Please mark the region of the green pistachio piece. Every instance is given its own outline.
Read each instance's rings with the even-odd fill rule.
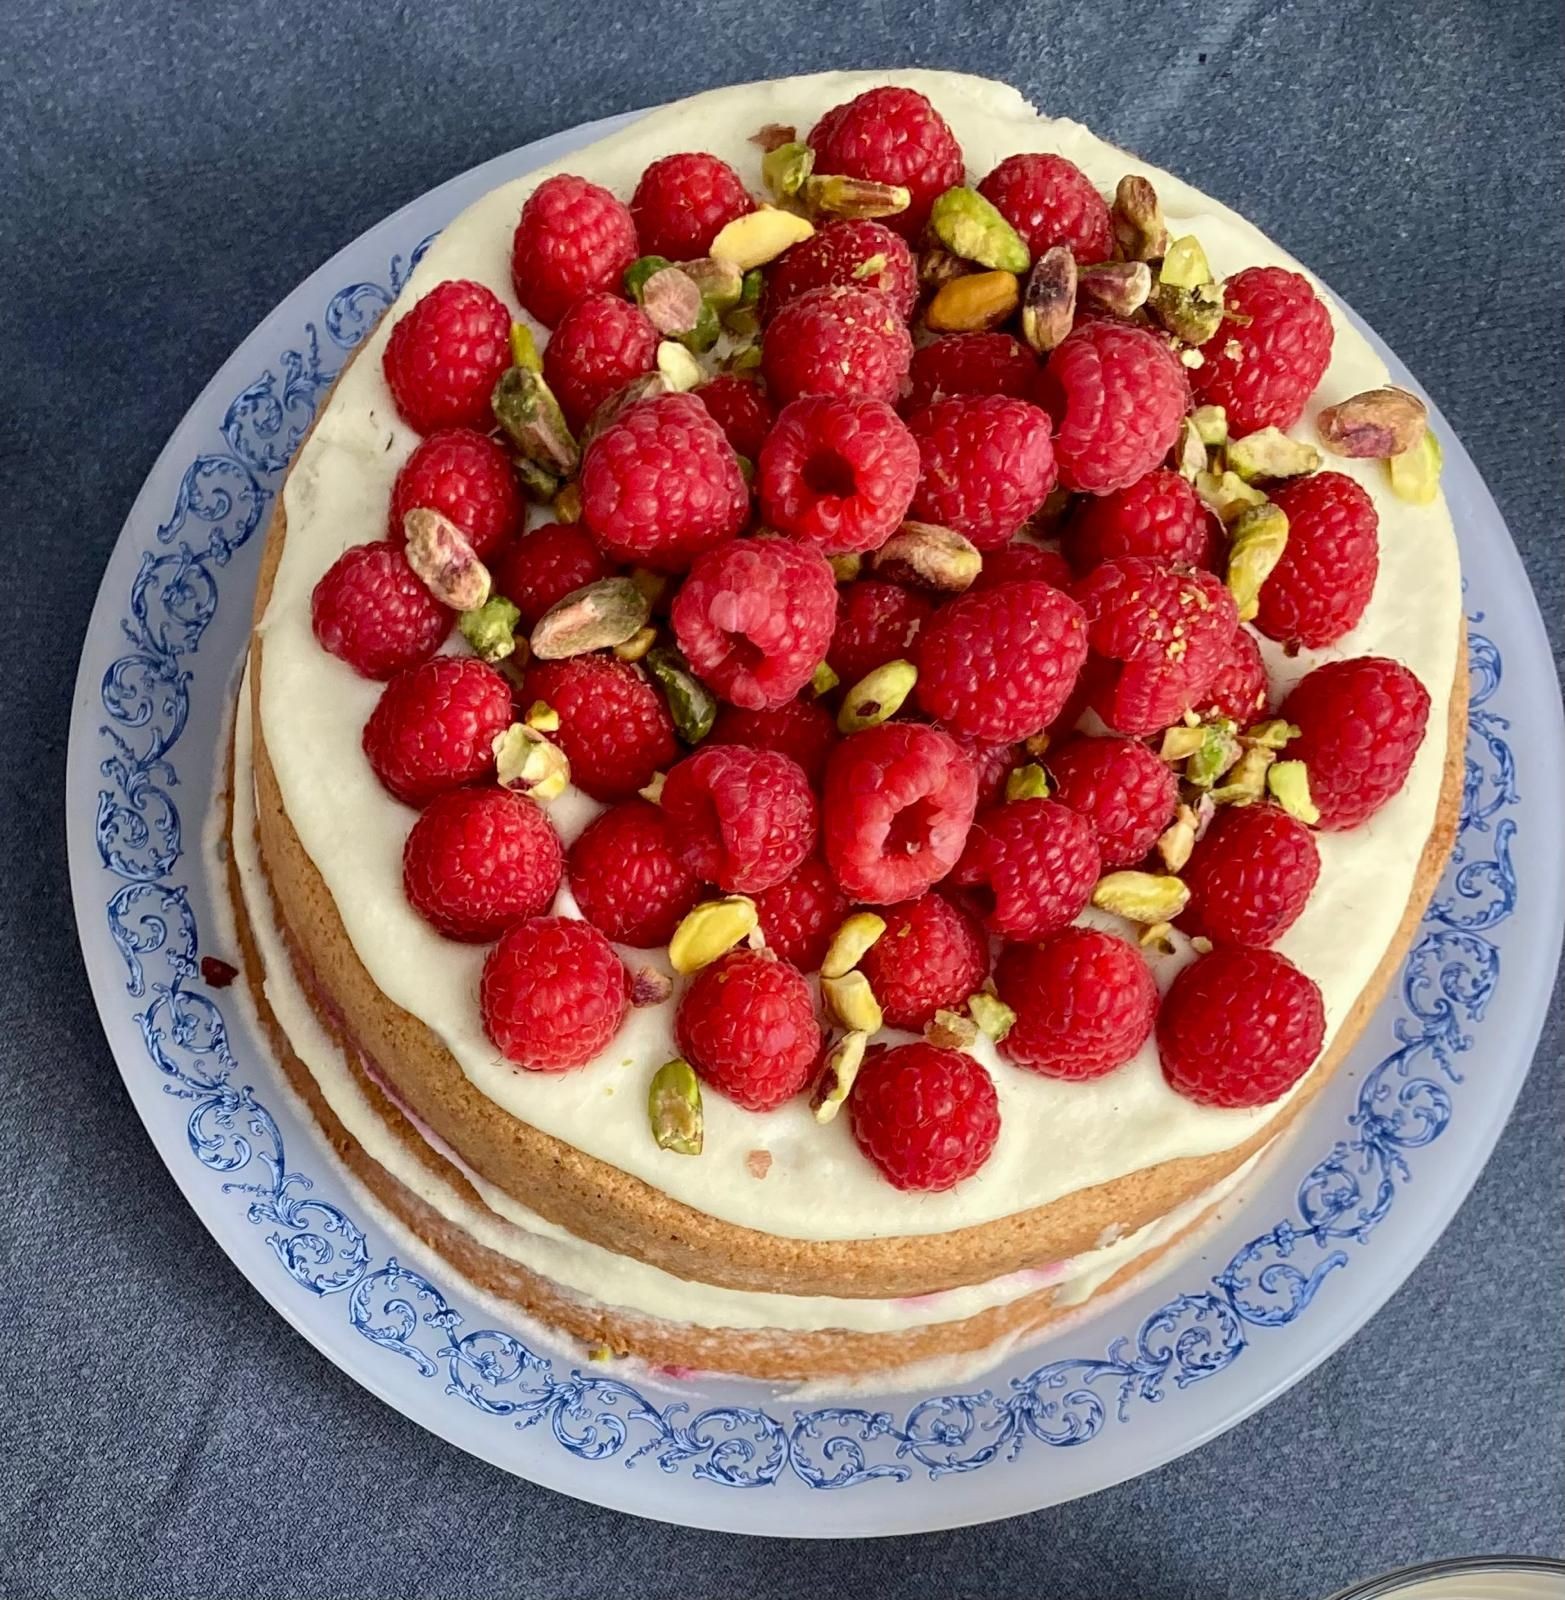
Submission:
[[[976,1022],[970,1017],[951,1010],[941,1009],[936,1011],[932,1019],[924,1028],[924,1037],[930,1043],[943,1048],[969,1050],[975,1042],[979,1031]]]
[[[1189,416],[1201,441],[1211,449],[1226,445],[1228,438],[1228,422],[1225,408],[1219,405],[1204,405],[1196,408]]]
[[[509,344],[513,365],[534,372],[541,372],[542,362],[531,328],[524,323],[512,322],[509,332]]]
[[[1187,864],[1197,839],[1197,814],[1190,806],[1181,804],[1177,809],[1174,820],[1159,837],[1156,844],[1157,853],[1170,873],[1177,873]]]
[[[652,277],[674,265],[668,258],[658,255],[647,255],[637,259],[625,270],[622,281],[626,292],[638,305],[642,304],[645,285]]]
[[[767,152],[762,158],[761,169],[763,182],[770,193],[781,201],[792,199],[812,172],[814,164],[814,152],[809,145],[801,142],[789,142]]]
[[[1202,346],[1215,335],[1223,319],[1223,301],[1221,285],[1206,283],[1192,289],[1160,281],[1154,288],[1147,302],[1148,309],[1167,331],[1190,346]]]
[[[696,357],[683,342],[668,339],[660,342],[657,349],[657,362],[659,374],[670,392],[683,393],[695,388],[702,380],[704,375]]]
[[[856,967],[867,952],[886,931],[885,919],[873,912],[860,912],[847,917],[836,931],[819,968],[822,978],[841,978]]]
[[[882,1010],[867,977],[862,971],[855,969],[835,978],[822,977],[820,984],[822,997],[832,1015],[846,1028],[869,1035],[878,1031],[883,1025]]]
[[[492,410],[505,433],[522,455],[559,478],[574,476],[579,460],[578,448],[555,397],[539,373],[514,365],[501,375],[491,397]]]
[[[941,247],[933,246],[923,251],[918,260],[918,282],[922,289],[937,290],[950,281],[967,273],[970,269],[970,264]]]
[[[1226,583],[1237,604],[1241,622],[1251,620],[1257,615],[1260,589],[1283,555],[1288,539],[1288,517],[1281,507],[1269,503],[1244,510],[1231,526]]]
[[[1267,788],[1280,806],[1292,816],[1310,826],[1319,823],[1320,814],[1311,797],[1306,766],[1302,760],[1279,760],[1270,765],[1266,772]]]
[[[528,709],[524,720],[528,727],[543,733],[555,732],[559,729],[561,720],[558,712],[541,699],[532,702]]]
[[[695,281],[680,267],[669,265],[654,271],[640,285],[639,302],[644,313],[658,331],[666,336],[675,337],[692,333],[699,322],[704,304],[703,296]]]
[[[896,532],[872,555],[872,565],[876,571],[905,569],[920,584],[945,592],[958,592],[966,589],[977,579],[982,567],[982,555],[969,539],[954,530],[939,525],[916,521],[904,521]]]
[[[513,654],[516,648],[515,628],[520,619],[520,609],[503,596],[493,595],[477,608],[463,612],[459,619],[459,629],[464,639],[480,659],[493,664]]]
[[[1081,268],[1077,285],[1078,298],[1090,306],[1120,317],[1130,317],[1146,303],[1152,290],[1152,273],[1147,264],[1141,261],[1113,261],[1094,264]]]
[[[1199,499],[1227,525],[1231,526],[1246,509],[1266,505],[1267,499],[1264,492],[1249,485],[1233,471],[1218,472],[1202,471],[1196,474],[1193,484]]]
[[[496,777],[501,786],[527,796],[538,803],[546,804],[559,796],[568,785],[570,777],[569,760],[561,749],[525,723],[514,723],[494,737],[491,746],[496,762]]]
[[[821,1074],[811,1093],[810,1103],[817,1123],[826,1124],[833,1120],[847,1099],[863,1061],[869,1037],[866,1031],[856,1030],[847,1033],[828,1051]]]
[[[512,458],[513,466],[526,496],[535,503],[550,505],[560,491],[561,486],[559,477],[525,456],[517,455]]]
[[[1244,749],[1240,758],[1225,775],[1224,783],[1210,791],[1210,799],[1214,805],[1238,804],[1247,805],[1261,798],[1266,789],[1268,771],[1276,759],[1275,752],[1265,746],[1253,745]]]
[[[679,923],[669,944],[669,961],[677,973],[688,975],[710,964],[747,939],[758,927],[758,913],[753,901],[744,895],[734,895],[723,899],[699,903]]]
[[[630,577],[600,579],[571,592],[548,609],[533,628],[530,641],[534,656],[542,660],[564,659],[623,644],[647,624],[651,602]]]
[[[1276,427],[1268,427],[1229,443],[1227,451],[1228,466],[1249,484],[1261,479],[1289,478],[1316,471],[1321,465],[1321,454],[1314,446],[1294,439]]]
[[[794,245],[812,236],[815,230],[813,224],[805,217],[769,206],[762,206],[726,223],[713,240],[708,253],[715,259],[729,261],[744,272],[763,266]]]
[[[1430,505],[1438,498],[1443,456],[1442,448],[1433,430],[1426,428],[1420,440],[1411,449],[1388,459],[1387,464],[1393,493],[1400,499],[1413,505]]]
[[[1185,235],[1173,241],[1164,254],[1158,276],[1160,284],[1192,291],[1213,282],[1213,274],[1203,248],[1194,235]]]
[[[1118,184],[1111,212],[1113,231],[1124,257],[1129,261],[1152,262],[1162,258],[1168,247],[1168,233],[1155,189],[1146,177],[1131,174],[1122,178]]]
[[[969,997],[967,1004],[969,1012],[980,1031],[994,1043],[1002,1042],[1017,1020],[1015,1011],[995,994],[980,990]]]
[[[1207,444],[1203,439],[1196,423],[1192,417],[1186,416],[1181,422],[1173,453],[1173,468],[1192,485],[1203,476],[1209,477],[1210,456]]]
[[[740,304],[744,286],[744,275],[733,263],[705,257],[681,264],[681,270],[698,286],[703,298],[720,315]]]
[[[837,674],[824,660],[815,668],[811,681],[812,692],[818,697],[829,693],[839,685],[840,680]]]
[[[952,254],[985,267],[1019,274],[1028,270],[1031,257],[1019,234],[993,204],[971,187],[955,186],[937,197],[931,209],[928,226],[932,235]]]
[[[1092,904],[1098,908],[1142,924],[1171,921],[1183,911],[1189,899],[1188,887],[1178,877],[1131,870],[1114,872],[1100,879],[1093,891]]]
[[[911,202],[910,192],[906,187],[839,175],[811,176],[804,178],[797,195],[810,212],[834,218],[868,219],[892,216],[906,210]]]
[[[1046,798],[1049,793],[1048,779],[1042,767],[1035,763],[1028,763],[1012,770],[1007,776],[1005,784],[1005,800],[1010,801],[1035,798]]]
[[[1226,718],[1219,718],[1193,731],[1201,733],[1201,745],[1188,759],[1185,772],[1186,781],[1198,788],[1208,788],[1241,757],[1242,748],[1235,735],[1234,724]]]
[[[1079,278],[1074,256],[1068,247],[1059,244],[1044,252],[1032,268],[1023,291],[1021,310],[1021,323],[1024,339],[1036,353],[1046,354],[1058,346],[1070,332],[1074,320]]]
[[[1271,719],[1248,726],[1240,737],[1245,745],[1258,744],[1273,750],[1281,750],[1290,740],[1299,736],[1301,731],[1298,726],[1281,719]]]
[[[1176,725],[1165,730],[1159,752],[1161,760],[1172,764],[1184,761],[1202,751],[1207,742],[1209,730],[1201,725]]]
[[[716,718],[717,702],[711,691],[690,672],[682,656],[670,647],[663,646],[650,649],[642,664],[662,691],[667,701],[676,731],[685,743],[695,745],[709,734]]]
[[[859,554],[850,552],[827,557],[837,583],[852,582],[858,578],[863,568],[863,557]]]
[[[643,627],[621,644],[613,646],[613,652],[621,661],[634,662],[642,660],[656,642],[658,635],[656,627],[648,625]]]
[[[648,1117],[654,1140],[660,1149],[684,1155],[699,1155],[703,1145],[703,1113],[700,1083],[690,1065],[682,1059],[674,1058],[659,1067],[651,1079],[648,1095]]]
[[[1317,419],[1317,428],[1322,441],[1333,454],[1351,458],[1391,458],[1411,450],[1427,430],[1427,407],[1419,397],[1392,385],[1357,394],[1346,401],[1323,409]]]
[[[492,593],[492,578],[487,568],[479,559],[466,535],[446,515],[429,507],[413,507],[403,517],[404,552],[409,567],[441,604],[462,613],[482,607]]]
[[[898,659],[873,670],[850,688],[843,698],[837,719],[839,731],[848,734],[884,723],[896,714],[912,691],[917,679],[917,669],[911,661]]]

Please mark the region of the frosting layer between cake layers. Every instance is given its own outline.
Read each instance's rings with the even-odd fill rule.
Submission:
[[[1150,1044],[1133,1062],[1090,1084],[1063,1083],[1013,1069],[982,1039],[979,1054],[997,1082],[1003,1129],[992,1158],[976,1176],[944,1194],[908,1194],[890,1187],[859,1153],[843,1118],[822,1128],[801,1100],[761,1117],[706,1095],[706,1150],[697,1160],[657,1149],[645,1127],[645,1078],[671,1051],[673,1002],[632,1012],[608,1051],[582,1069],[561,1075],[519,1072],[500,1059],[482,1031],[476,992],[484,951],[442,940],[409,908],[401,888],[401,851],[413,814],[383,791],[360,752],[360,733],[380,690],[319,648],[310,632],[309,597],[318,578],[346,547],[383,535],[392,480],[417,438],[397,417],[381,372],[381,354],[394,322],[436,282],[462,276],[492,288],[522,321],[509,281],[510,238],[523,201],[540,180],[558,170],[578,172],[627,196],[648,161],[680,149],[710,149],[759,189],[759,152],[747,136],[767,121],[809,127],[823,111],[878,82],[895,81],[924,91],[954,128],[975,179],[1016,150],[1060,151],[1107,191],[1129,170],[1152,178],[1175,233],[1195,232],[1220,276],[1260,263],[1304,270],[1235,212],[1067,121],[1042,119],[1009,87],[954,74],[827,74],[716,91],[651,114],[620,134],[490,192],[444,230],[333,392],[284,487],[287,538],[262,629],[260,716],[267,750],[293,830],[333,896],[356,955],[384,995],[438,1034],[470,1082],[498,1108],[718,1219],[790,1239],[824,1240],[932,1234],[991,1221],[1167,1161],[1233,1149],[1260,1131],[1286,1102],[1240,1111],[1199,1107],[1166,1087]],[[1368,489],[1380,515],[1381,568],[1375,594],[1358,629],[1326,652],[1264,650],[1276,693],[1321,660],[1376,652],[1404,661],[1430,691],[1429,731],[1406,785],[1366,826],[1319,836],[1321,879],[1308,907],[1278,946],[1323,988],[1329,1045],[1396,932],[1433,825],[1446,755],[1446,715],[1459,645],[1460,585],[1455,540],[1444,504],[1413,510],[1390,494],[1379,462],[1330,461]],[[1296,434],[1313,439],[1316,411],[1387,380],[1384,365],[1326,296],[1336,330],[1333,360]],[[600,808],[572,789],[549,812],[568,842]],[[1163,987],[1190,954],[1185,947],[1153,963]],[[758,1149],[773,1158],[764,1182],[745,1163]],[[574,915],[567,892],[556,909]]]

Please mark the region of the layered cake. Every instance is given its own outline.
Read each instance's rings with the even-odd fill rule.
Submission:
[[[1025,1336],[1152,1263],[1235,1187],[1343,1058],[1402,956],[1449,849],[1459,797],[1465,703],[1458,556],[1425,416],[1310,276],[1233,211],[993,82],[916,72],[819,76],[729,88],[684,102],[483,197],[443,231],[325,400],[276,503],[232,747],[231,873],[247,975],[287,1075],[346,1164],[423,1243],[476,1283],[601,1356],[773,1378],[827,1378],[982,1351]]]

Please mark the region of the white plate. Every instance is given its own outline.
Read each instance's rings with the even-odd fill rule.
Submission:
[[[372,229],[305,281],[242,344],[184,418],[145,483],[109,563],[82,654],[69,747],[69,852],[82,948],[104,1027],[134,1103],[188,1202],[250,1281],[303,1335],[372,1392],[442,1437],[520,1476],[607,1506],[689,1525],[784,1535],[840,1536],[920,1531],[1005,1517],[1103,1488],[1189,1451],[1289,1387],[1353,1333],[1410,1273],[1464,1198],[1495,1142],[1537,1043],[1563,921],[1558,872],[1518,880],[1512,858],[1555,862],[1565,739],[1545,635],[1521,566],[1493,500],[1442,418],[1447,487],[1468,570],[1473,693],[1461,842],[1396,988],[1335,1078],[1222,1223],[1157,1282],[1081,1319],[957,1392],[792,1400],[763,1384],[700,1381],[676,1392],[636,1385],[526,1344],[437,1260],[396,1256],[377,1215],[336,1167],[230,996],[203,984],[197,964],[210,939],[222,890],[201,850],[226,699],[246,635],[263,525],[293,450],[337,369],[404,280],[427,237],[494,184],[565,155],[621,124],[622,119],[576,129],[505,155],[439,187]],[[1382,347],[1397,382],[1412,379]]]

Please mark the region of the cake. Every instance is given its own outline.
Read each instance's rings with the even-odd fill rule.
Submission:
[[[232,747],[230,874],[246,976],[285,1073],[345,1164],[402,1223],[468,1279],[598,1355],[768,1378],[834,1378],[996,1350],[1148,1268],[1235,1187],[1341,1062],[1400,962],[1450,847],[1460,795],[1465,698],[1459,563],[1424,414],[1304,269],[1221,204],[994,83],[957,74],[831,74],[722,89],[678,104],[478,200],[439,236],[324,401],[279,496],[264,553]]]

